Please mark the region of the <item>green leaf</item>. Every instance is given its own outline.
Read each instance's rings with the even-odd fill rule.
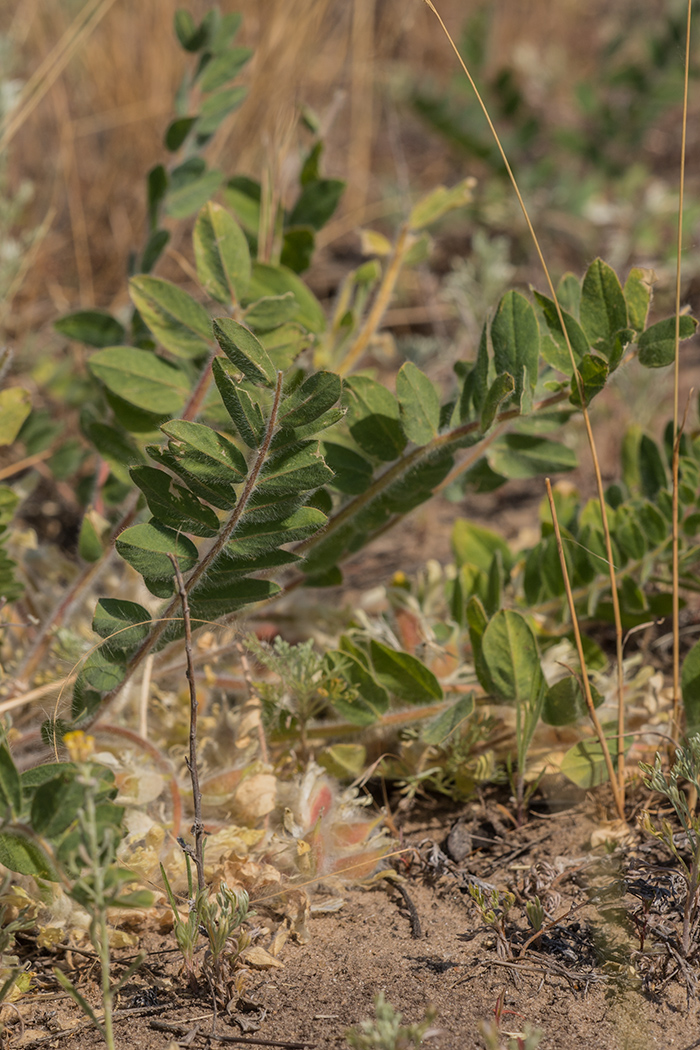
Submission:
[[[102,348],[123,343],[126,333],[123,325],[109,313],[99,310],[81,310],[65,315],[54,323],[54,329],[68,338],[96,348]]]
[[[185,372],[150,352],[132,347],[121,346],[108,348],[93,354],[88,363],[88,367],[95,377],[112,392],[130,404],[149,412],[165,415],[175,415],[180,412],[190,391],[190,383]]]
[[[243,480],[247,473],[247,465],[244,456],[233,442],[206,425],[184,420],[173,420],[162,425],[161,430],[171,439],[168,446],[171,454],[180,465],[189,473],[220,486],[234,485]],[[231,492],[231,498],[236,499]]]
[[[483,638],[489,622],[482,604],[478,597],[472,596],[467,603],[466,615],[475,670],[480,684],[487,693],[491,693],[495,691],[483,653]]]
[[[672,364],[675,359],[675,345],[676,317],[671,317],[657,323],[646,329],[638,338],[639,360],[642,365],[649,368],[664,367]],[[698,322],[690,316],[680,316],[679,321],[679,337],[681,341],[691,338],[695,333]]]
[[[665,488],[668,482],[665,465],[658,445],[644,433],[639,442],[639,462],[640,478],[643,495],[650,500],[654,500],[661,489]]]
[[[490,428],[501,405],[515,391],[515,382],[513,376],[507,373],[503,373],[495,378],[486,395],[481,412],[480,427],[482,433],[486,433]]]
[[[297,302],[290,291],[283,295],[277,296],[267,296],[250,305],[245,312],[244,318],[247,325],[253,330],[263,332],[277,328],[286,323],[296,316],[298,309]]]
[[[103,459],[107,461],[116,477],[123,483],[129,484],[129,467],[146,461],[141,450],[131,438],[115,427],[105,423],[93,422],[84,426],[85,433]]]
[[[581,298],[582,294],[581,280],[571,272],[568,272],[563,275],[558,284],[557,289],[557,297],[559,302],[563,309],[579,320]]]
[[[257,238],[258,231],[260,226],[261,190],[260,184],[245,176],[234,176],[228,181],[224,190],[224,199],[231,208],[246,231],[253,238]]]
[[[213,321],[214,334],[220,346],[229,359],[249,381],[257,385],[275,386],[277,372],[265,349],[252,333],[246,327],[230,318],[220,318]]]
[[[542,721],[549,725],[559,726],[571,724],[588,715],[588,708],[578,677],[571,676],[561,680],[547,689],[542,710]],[[597,709],[602,703],[603,698],[592,684],[590,687],[594,705]]]
[[[132,526],[121,533],[116,542],[116,548],[121,557],[141,574],[149,588],[160,597],[168,597],[174,590],[173,580],[174,570],[168,554],[173,552],[184,575],[196,565],[198,558],[197,548],[188,538],[156,522],[149,522]],[[153,591],[153,585],[159,589]]]
[[[195,117],[182,117],[176,119],[169,124],[164,137],[164,146],[171,152],[177,152],[183,144],[198,119]]]
[[[323,332],[326,326],[325,314],[319,302],[303,281],[292,271],[284,267],[254,262],[251,282],[248,292],[248,299],[253,302],[267,296],[281,296],[288,292],[292,293],[297,303],[297,311],[293,319],[309,331],[317,334]]]
[[[264,434],[264,421],[262,412],[257,402],[253,401],[247,391],[239,387],[237,380],[238,371],[226,360],[218,358],[213,361],[212,372],[224,405],[241,438],[248,447],[254,449],[258,448],[262,442]]]
[[[149,466],[139,466],[130,471],[131,477],[145,495],[149,508],[154,517],[167,526],[196,536],[213,537],[217,535],[220,527],[219,519],[211,509],[203,504],[187,490],[174,483],[169,475],[163,471]]]
[[[107,692],[117,687],[123,680],[125,676],[126,665],[122,653],[111,652],[107,646],[96,649],[90,653],[84,662],[79,676],[89,688],[99,693]]]
[[[291,227],[302,226],[309,226],[318,231],[323,228],[335,212],[346,185],[342,180],[316,178],[305,183],[299,196],[285,224]]]
[[[3,739],[0,748],[0,803],[5,811],[9,810],[12,817],[17,817],[21,814],[23,797],[22,782],[5,739]]]
[[[355,376],[343,382],[343,405],[347,410],[347,423],[353,438],[363,451],[383,461],[393,460],[402,452],[406,444],[406,437],[401,426],[399,405],[391,393],[379,383],[365,376]]]
[[[323,371],[312,373],[283,403],[278,416],[280,425],[286,428],[295,428],[304,427],[318,420],[339,401],[342,389],[340,377],[334,373]]]
[[[216,90],[237,76],[250,59],[253,53],[249,48],[238,47],[226,50],[211,59],[207,64],[199,80],[199,86],[202,91],[207,92]]]
[[[270,580],[240,577],[232,581],[229,577],[223,580],[217,579],[216,566],[210,574],[193,588],[189,596],[191,613],[194,619],[198,618],[207,621],[215,621],[220,617],[235,612],[246,605],[272,597],[280,591],[280,586]]]
[[[627,308],[628,323],[635,332],[641,333],[645,327],[651,299],[651,290],[654,278],[653,270],[639,268],[633,268],[630,272],[624,287],[624,292]]]
[[[108,648],[115,651],[130,652],[137,649],[149,634],[151,627],[151,616],[141,604],[123,599],[102,598],[98,601],[93,618],[92,627],[93,631],[107,641]]]
[[[473,713],[474,709],[474,694],[471,693],[456,700],[454,704],[436,718],[426,725],[421,734],[422,742],[435,746],[443,746],[454,732],[460,729]]]
[[[487,323],[483,324],[476,361],[473,366],[467,373],[464,379],[459,405],[460,423],[468,422],[480,415],[488,391],[489,357],[488,349],[489,345]]]
[[[540,293],[534,292],[535,299],[541,308],[549,335],[554,345],[556,356],[552,361],[548,355],[545,338],[542,345],[543,356],[560,371],[571,376],[573,371],[570,355],[564,334],[554,302]],[[564,321],[571,345],[575,362],[579,364],[582,356],[589,351],[589,342],[579,323],[567,311],[562,311]]]
[[[616,333],[627,327],[627,306],[620,282],[614,270],[599,258],[590,263],[583,282],[580,315],[581,324],[591,345],[609,360],[613,352]]]
[[[311,229],[304,227],[285,229],[280,257],[280,263],[287,268],[298,274],[303,273],[311,264],[315,242],[315,236]]]
[[[572,376],[570,402],[577,407],[582,407],[581,397],[579,390],[579,381],[583,391],[583,401],[587,407],[592,400],[605,386],[609,372],[609,365],[602,357],[586,353],[582,358],[578,367],[578,382],[576,376]]]
[[[248,88],[243,85],[233,87],[219,91],[205,99],[201,106],[196,128],[197,137],[201,141],[212,135],[226,117],[240,106],[247,96]]]
[[[528,478],[546,474],[572,471],[577,465],[575,453],[563,444],[532,435],[513,433],[509,433],[498,439],[487,452],[487,458],[492,470],[509,478]]]
[[[246,295],[251,276],[251,261],[248,243],[240,226],[228,211],[216,203],[209,201],[200,212],[194,228],[193,243],[198,277],[203,287],[214,299],[224,304],[237,304]]]
[[[94,523],[88,513],[86,513],[81,523],[78,545],[78,552],[80,557],[84,560],[90,563],[95,563],[101,558],[104,552],[103,545]]]
[[[600,743],[596,738],[580,742],[566,752],[559,771],[580,788],[589,790],[608,781],[608,774],[604,756]],[[603,726],[604,732],[614,767],[618,756],[617,736],[612,723]],[[632,735],[624,737],[625,751],[632,745],[633,739]]]
[[[528,748],[540,716],[546,685],[533,632],[526,620],[518,613],[511,610],[499,610],[489,622],[482,637],[482,655],[496,695],[506,702],[513,703],[516,709],[516,737],[519,770],[523,771]]]
[[[372,639],[370,646],[370,655],[376,677],[380,684],[393,693],[402,701],[415,704],[427,703],[443,699],[443,691],[435,675],[417,658],[405,652],[394,650]]]
[[[142,256],[140,269],[142,273],[148,274],[153,268],[164,250],[170,239],[170,234],[168,230],[158,229],[153,232],[149,238]]]
[[[362,774],[367,766],[367,751],[365,746],[361,744],[351,743],[342,744],[338,743],[323,748],[317,755],[317,761],[329,774],[337,779],[353,780]],[[347,701],[347,706],[352,706]]]
[[[319,488],[333,479],[333,472],[325,463],[320,451],[319,443],[314,441],[295,444],[269,457],[260,471],[258,487],[258,491],[281,493],[294,493]]]
[[[354,699],[336,698],[333,702],[334,708],[349,721],[358,725],[370,725],[377,721],[389,708],[389,697],[386,689],[378,682],[369,669],[355,654],[340,650],[329,650],[326,655],[325,660],[334,673],[341,675],[356,691],[357,695]]]
[[[29,391],[20,387],[10,387],[0,391],[0,446],[11,445],[17,437],[21,428],[31,411],[31,397]]]
[[[440,402],[436,388],[427,376],[412,362],[408,361],[401,367],[396,380],[396,387],[402,425],[408,439],[418,445],[428,444],[438,433],[440,422]]]
[[[232,486],[231,476],[223,472],[217,463],[213,463],[205,456],[176,454],[168,448],[157,446],[147,446],[146,451],[153,460],[181,478],[193,494],[220,510],[232,510],[236,504],[236,494]]]
[[[131,297],[143,320],[163,347],[179,357],[195,358],[210,352],[212,337],[212,323],[207,311],[189,295],[168,281],[146,275],[139,275],[131,279],[129,283]]]
[[[477,525],[465,519],[457,519],[454,524],[451,537],[452,548],[458,568],[465,564],[473,565],[485,572],[489,571],[495,552],[500,551],[506,571],[510,571],[513,562],[513,558],[509,546],[501,536],[482,526]]]
[[[312,344],[314,337],[299,324],[295,322],[281,325],[269,331],[260,332],[260,340],[271,359],[276,370],[285,371],[289,368],[300,354]]]
[[[340,445],[328,442],[323,442],[324,459],[334,473],[334,479],[329,483],[332,488],[349,495],[356,495],[365,491],[371,483],[373,474],[372,464],[352,450]]]
[[[472,201],[475,181],[472,177],[468,177],[450,189],[440,186],[433,190],[414,205],[411,211],[408,222],[409,228],[415,231],[427,226],[438,220],[450,211],[468,204]]]
[[[270,517],[270,519],[246,521],[246,514],[236,529],[228,548],[236,557],[250,557],[281,546],[283,544],[307,538],[322,529],[329,519],[318,509],[308,506],[304,506],[281,518]]]
[[[181,45],[186,51],[194,52],[200,49],[206,41],[206,30],[203,23],[198,29],[191,14],[187,9],[178,9],[175,14],[174,19],[174,30]]]
[[[515,379],[515,388],[512,400],[519,408],[523,386],[523,374],[533,392],[537,383],[540,351],[540,333],[534,309],[525,297],[516,291],[509,291],[501,300],[491,326],[491,337],[494,353],[494,362],[497,374],[508,373]]]
[[[181,219],[186,218],[199,211],[216,193],[223,178],[223,173],[218,170],[206,171],[199,176],[187,179],[176,185],[172,176],[172,187],[167,197],[166,212],[169,216],[175,219]]]
[[[506,702],[516,702],[535,703],[544,685],[544,677],[542,673],[536,641],[532,630],[522,615],[511,610],[500,610],[488,623],[482,639],[482,650],[496,694]]]
[[[6,827],[0,834],[0,864],[12,871],[27,875],[34,876],[56,882],[60,882],[60,877],[51,858],[29,834],[21,829],[11,829]]]
[[[684,658],[681,675],[681,686],[683,703],[686,721],[686,734],[690,736],[700,731],[700,642],[696,642]]]
[[[85,800],[85,786],[77,782],[75,772],[64,772],[38,787],[34,795],[31,808],[31,825],[34,831],[50,840],[56,838],[68,829],[76,817]]]

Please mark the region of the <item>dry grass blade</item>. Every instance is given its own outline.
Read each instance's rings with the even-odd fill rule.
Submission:
[[[679,353],[681,294],[681,261],[683,237],[683,221],[688,105],[692,0],[688,0],[687,9],[683,106],[681,136],[681,151],[679,171],[679,191],[675,296],[675,343],[673,411],[672,494],[672,578],[673,600],[673,699],[672,732],[677,736],[679,732],[680,709],[680,625],[679,570],[679,523],[678,519],[680,446],[683,426],[679,426],[680,357]]]
[[[576,383],[596,480],[596,484],[605,541],[616,637],[617,686],[618,698],[618,765],[617,774],[618,788],[624,801],[624,734],[625,718],[624,695],[623,650],[622,642],[623,635],[619,600],[613,556],[611,535],[607,513],[601,470],[581,376],[578,369],[563,314],[543,252],[516,179],[486,105],[455,43],[431,0],[424,0],[439,22],[473,90],[486,119],[511,182],[543,270],[566,344]]]
[[[624,796],[614,770],[612,760],[605,735],[593,702],[575,605],[568,574],[560,529],[549,477],[546,481],[548,499],[550,507],[560,561],[572,623],[581,671],[581,683],[590,717],[595,729],[603,754],[615,801],[616,809],[621,820],[625,821]]]
[[[4,150],[32,112],[58,78],[74,54],[114,4],[115,0],[91,0],[79,14],[50,54],[37,70],[25,87],[26,101],[20,104],[8,117],[0,135],[0,153]]]

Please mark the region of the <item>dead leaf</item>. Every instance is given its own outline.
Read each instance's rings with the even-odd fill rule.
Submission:
[[[256,969],[263,970],[278,968],[283,968],[284,964],[277,959],[261,946],[253,946],[243,953],[243,958],[246,964]]]

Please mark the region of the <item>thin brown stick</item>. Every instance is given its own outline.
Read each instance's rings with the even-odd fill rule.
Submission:
[[[186,761],[192,784],[193,794],[194,816],[193,829],[195,844],[193,857],[197,871],[198,890],[205,889],[204,868],[204,826],[202,816],[202,795],[199,783],[197,759],[197,724],[198,704],[192,655],[192,632],[188,597],[183,576],[176,558],[172,552],[168,556],[173,566],[177,588],[182,605],[185,635],[186,673],[189,687],[190,701],[189,754]]]
[[[550,479],[546,478],[547,494],[551,512],[560,561],[581,669],[581,681],[590,717],[595,729],[604,757],[618,813],[621,820],[625,821],[624,798],[613,765],[606,739],[593,702],[576,610],[567,569],[563,544],[553,497]]]
[[[680,605],[678,505],[679,499],[679,464],[682,427],[679,428],[680,310],[682,246],[683,238],[682,224],[683,220],[688,104],[690,51],[690,38],[692,3],[688,0],[687,14],[681,149],[679,180],[679,196],[677,240],[675,306],[674,400],[673,405],[673,429],[674,439],[672,461],[672,592],[673,614],[673,687],[672,734],[678,738],[680,731]]]

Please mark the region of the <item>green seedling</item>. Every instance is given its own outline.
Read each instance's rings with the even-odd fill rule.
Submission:
[[[402,1014],[394,1009],[381,991],[375,998],[375,1020],[363,1020],[359,1026],[346,1032],[347,1043],[354,1050],[412,1050],[419,1047],[425,1038],[429,1036],[436,1014],[434,1008],[429,1008],[421,1022],[407,1026],[401,1024]]]
[[[507,891],[501,892],[495,888],[487,890],[472,882],[469,887],[470,895],[480,913],[483,920],[495,932],[498,954],[505,958],[513,958],[513,953],[507,931],[507,916],[515,901],[515,896]]]

